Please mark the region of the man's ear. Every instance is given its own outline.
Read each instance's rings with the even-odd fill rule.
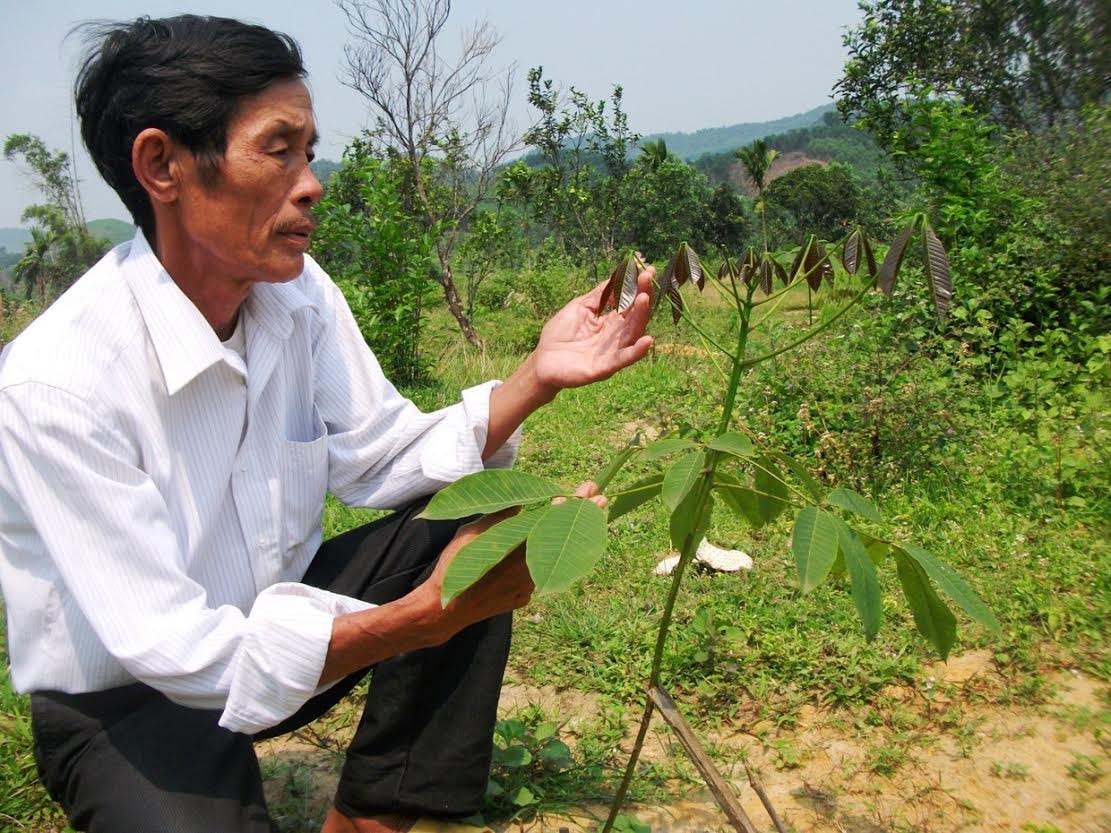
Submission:
[[[152,202],[167,205],[177,201],[182,171],[179,157],[185,150],[179,146],[162,130],[155,128],[146,128],[137,135],[132,146],[132,161],[133,171],[138,181],[148,194]]]

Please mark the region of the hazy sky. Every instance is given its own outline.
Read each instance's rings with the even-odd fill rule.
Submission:
[[[860,18],[856,0],[642,0],[562,0],[540,3],[529,0],[455,0],[449,25],[452,43],[460,30],[478,18],[487,18],[503,36],[495,57],[500,64],[517,63],[514,116],[522,129],[532,115],[524,97],[526,69],[539,64],[560,85],[574,85],[596,98],[606,97],[614,83],[623,84],[630,127],[640,133],[697,129],[749,121],[765,121],[799,112],[827,102],[844,60],[842,34]],[[329,0],[302,0],[298,3],[251,0],[92,0],[48,0],[40,4],[0,0],[3,9],[0,41],[0,137],[25,131],[39,135],[53,148],[69,150],[75,141],[77,165],[87,217],[129,217],[112,192],[99,180],[73,129],[71,91],[80,42],[65,36],[75,24],[90,18],[118,19],[192,12],[238,17],[290,33],[300,41],[306,58],[321,134],[320,156],[338,159],[347,141],[368,123],[364,100],[338,82],[346,33],[343,15]],[[39,198],[15,165],[0,158],[0,226],[18,226],[21,209]]]

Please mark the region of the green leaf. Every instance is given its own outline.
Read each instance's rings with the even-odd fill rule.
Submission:
[[[532,760],[531,753],[525,747],[518,745],[513,745],[503,750],[495,748],[494,753],[494,758],[496,764],[510,768],[519,768],[528,765]]]
[[[751,489],[742,485],[738,479],[732,475],[718,470],[715,474],[714,488],[732,511],[750,524],[755,530],[764,526],[765,522],[759,511],[759,496]]]
[[[606,466],[595,479],[600,492],[605,492],[610,482],[629,460],[639,453],[643,452],[644,446],[640,433],[638,430],[624,447],[618,451]]]
[[[691,439],[684,437],[673,437],[654,441],[648,445],[642,455],[642,459],[646,461],[654,461],[675,452],[696,448],[697,444]]]
[[[692,549],[696,548],[704,536],[711,518],[713,501],[711,496],[707,496],[707,502],[705,511],[701,517],[697,517],[695,512],[698,494],[698,490],[692,490],[676,510],[672,512],[669,521],[669,529],[672,545],[682,554],[684,544],[690,539]]]
[[[559,728],[557,724],[551,721],[539,723],[536,727],[533,733],[534,740],[541,741],[551,738],[554,738]]]
[[[748,437],[738,432],[728,432],[715,438],[708,443],[708,448],[726,453],[741,458],[751,458],[754,454],[754,445]]]
[[[484,531],[458,551],[445,572],[443,580],[441,602],[444,607],[453,599],[478,581],[493,567],[524,542],[536,523],[549,511],[549,507],[543,507],[535,510],[523,512],[506,519]]]
[[[561,771],[571,768],[574,764],[570,749],[562,740],[554,739],[541,749],[538,757],[545,766],[556,771]]]
[[[430,520],[454,519],[479,514],[487,514],[511,507],[567,495],[567,489],[550,481],[520,471],[491,469],[468,475],[437,493],[419,516]]]
[[[861,517],[877,522],[882,522],[882,517],[871,501],[851,489],[842,487],[830,492],[825,501],[832,505],[850,512]]]
[[[906,598],[913,614],[918,631],[933,645],[943,660],[947,660],[951,647],[955,643],[956,621],[952,613],[931,588],[926,574],[916,561],[900,550],[895,550],[897,573]]]
[[[891,546],[886,542],[867,535],[861,535],[870,558],[875,566],[881,566],[884,562],[888,553],[891,551]]]
[[[792,537],[792,550],[794,554],[802,592],[808,593],[822,582],[828,574],[837,556],[839,545],[838,530],[835,516],[812,506],[808,506],[799,511],[796,517]]]
[[[851,593],[862,622],[868,640],[874,639],[880,627],[882,618],[882,598],[875,567],[862,541],[846,523],[835,516],[829,515],[835,519],[840,549],[850,578]]]
[[[511,798],[513,805],[519,807],[523,807],[531,805],[535,803],[535,798],[532,792],[526,787],[522,785],[514,794]]]
[[[800,462],[782,452],[775,452],[773,456],[789,468],[815,500],[821,501],[824,491],[822,486],[813,476]]]
[[[640,506],[660,493],[663,477],[661,473],[637,481],[625,489],[613,495],[607,507],[608,518],[610,522]]]
[[[990,609],[961,577],[948,565],[938,559],[925,549],[912,544],[900,544],[899,549],[915,561],[946,595],[951,599],[974,620],[997,633],[1001,630],[997,619]]]
[[[551,507],[534,527],[527,537],[526,559],[538,596],[565,590],[575,581],[590,572],[605,550],[607,538],[605,511],[589,500],[578,498],[570,498],[565,502]]]
[[[754,477],[754,486],[757,493],[757,510],[764,523],[769,523],[781,514],[787,506],[788,490],[780,472],[771,457],[765,456],[757,459]]]
[[[666,473],[662,482],[661,497],[665,504],[673,511],[677,508],[696,483],[705,465],[705,451],[698,450],[679,459]]]

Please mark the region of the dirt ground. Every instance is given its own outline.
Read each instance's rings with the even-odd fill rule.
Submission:
[[[1111,830],[1111,719],[1105,687],[1074,670],[1052,676],[1055,693],[1047,704],[1000,706],[978,702],[977,689],[990,682],[990,654],[973,651],[934,667],[926,692],[892,687],[884,693],[880,707],[854,711],[805,709],[793,727],[729,726],[703,740],[758,830],[775,830],[745,775],[743,760],[757,773],[788,831],[849,833],[977,831],[984,833],[1106,833]],[[731,833],[732,829],[708,791],[677,787],[688,792],[665,806],[636,806],[628,808],[655,833]],[[292,738],[260,745],[260,758],[296,762],[299,771],[311,773],[313,801],[325,808],[336,782],[335,756]],[[508,717],[533,704],[554,715],[591,717],[597,702],[579,693],[508,684],[503,691],[501,712]],[[585,803],[569,817],[548,816],[531,822],[494,826],[498,833],[594,833],[606,808]],[[643,755],[649,761],[684,757],[663,722],[656,720]],[[565,738],[574,743],[575,719],[565,725]],[[283,784],[270,782],[272,800]],[[630,726],[625,745],[627,752],[634,727]]]

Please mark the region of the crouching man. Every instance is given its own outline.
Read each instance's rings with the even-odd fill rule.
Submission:
[[[453,553],[493,520],[464,525],[415,519],[428,495],[470,471],[513,464],[521,421],[564,388],[600,380],[646,355],[650,272],[630,310],[597,317],[600,289],[573,301],[546,325],[537,348],[507,380],[465,390],[458,405],[423,414],[384,378],[337,287],[307,255],[322,188],[310,169],[317,134],[299,46],[290,37],[232,20],[184,16],[102,27],[78,77],[75,99],[83,138],[98,169],[130,211],[138,228],[133,240],[112,250],[6,349],[0,361],[0,571],[15,686],[31,694],[35,752],[42,780],[77,829],[105,833],[221,833],[271,831],[252,741],[295,729],[327,711],[372,668],[370,691],[324,831],[405,831],[420,816],[460,816],[477,810],[487,780],[497,700],[509,644],[511,611],[527,603],[533,587],[519,552],[445,609],[440,606],[440,578]],[[401,508],[389,517],[322,542],[321,511],[328,491],[349,505]],[[578,493],[602,502],[591,484]]]

